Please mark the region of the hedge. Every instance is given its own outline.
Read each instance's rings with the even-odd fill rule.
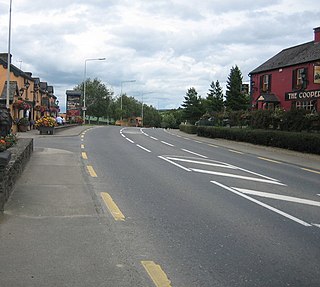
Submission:
[[[180,130],[181,131],[182,131],[189,134],[197,134],[197,126],[189,124],[180,124],[179,128]]]
[[[309,153],[320,154],[320,134],[313,133],[297,132],[289,132],[274,130],[270,130],[250,129],[246,128],[242,129],[238,128],[211,127],[207,126],[200,126],[194,127],[197,131],[198,136],[214,138],[222,138],[235,141],[247,142],[249,143],[268,146],[277,147],[301,152],[305,152]],[[189,126],[188,128],[190,131],[191,129]]]

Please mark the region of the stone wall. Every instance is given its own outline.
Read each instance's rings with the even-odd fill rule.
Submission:
[[[13,190],[15,183],[22,173],[33,152],[33,139],[22,139],[17,140],[17,144],[7,150],[11,153],[11,158],[7,165],[3,166],[0,166],[0,212],[3,212],[5,203],[10,196]]]

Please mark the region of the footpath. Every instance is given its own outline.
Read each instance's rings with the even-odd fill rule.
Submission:
[[[7,287],[17,287],[70,286],[74,287],[103,286],[148,286],[142,281],[142,277],[127,261],[127,256],[120,245],[113,229],[113,221],[109,216],[105,216],[105,211],[101,210],[101,205],[90,187],[81,159],[80,146],[81,142],[80,135],[89,126],[79,126],[60,130],[53,135],[39,135],[39,131],[34,130],[23,133],[18,133],[18,138],[33,138],[35,149],[21,176],[16,183],[12,194],[5,206],[4,213],[0,215],[0,286]]]
[[[231,150],[254,155],[268,159],[279,161],[296,165],[301,167],[310,169],[314,169],[320,173],[320,155],[304,153],[277,148],[257,145],[251,144],[250,143],[231,141],[217,138],[215,139],[203,137],[200,137],[195,134],[187,134],[177,129],[168,129],[167,131],[172,134],[191,139],[226,148]]]

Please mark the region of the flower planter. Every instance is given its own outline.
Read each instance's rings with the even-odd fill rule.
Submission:
[[[27,132],[28,128],[28,126],[22,125],[18,125],[18,128],[19,132]]]
[[[50,127],[40,126],[42,127],[38,127],[38,129],[41,135],[44,134],[48,134],[53,135],[54,133],[54,127]]]

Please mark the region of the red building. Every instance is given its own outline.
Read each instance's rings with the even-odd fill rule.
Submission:
[[[272,109],[279,107],[289,110],[293,108],[301,108],[313,111],[320,111],[320,27],[314,28],[314,40],[303,44],[285,49],[249,73],[251,85],[251,95],[252,107],[258,109]]]

